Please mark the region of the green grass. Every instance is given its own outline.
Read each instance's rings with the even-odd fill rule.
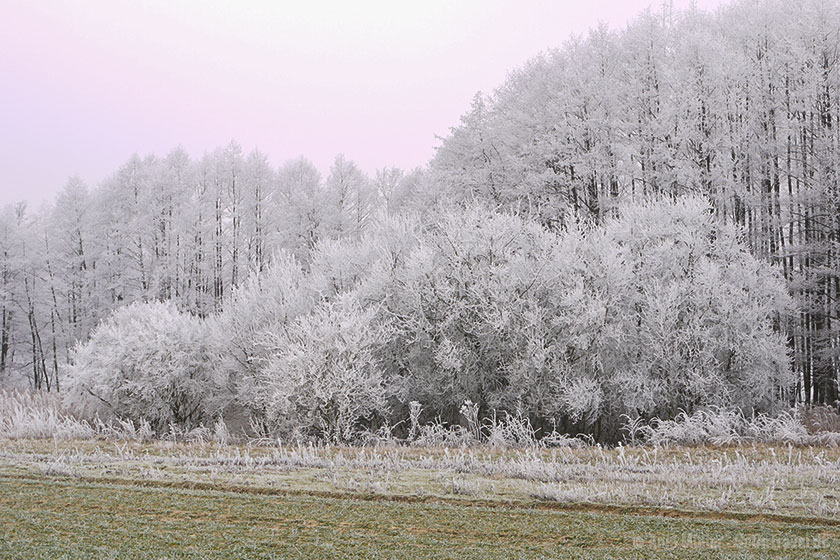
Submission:
[[[0,558],[133,558],[140,559],[187,558],[542,558],[836,558],[840,545],[840,527],[831,524],[694,518],[609,513],[549,511],[526,507],[481,507],[464,503],[403,502],[375,499],[258,494],[143,487],[142,483],[121,485],[49,477],[21,479],[0,476]]]

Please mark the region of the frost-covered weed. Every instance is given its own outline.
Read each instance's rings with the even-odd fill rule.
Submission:
[[[135,423],[133,420],[117,418],[107,422],[103,421],[97,416],[93,421],[98,436],[115,440],[148,441],[152,440],[156,435],[149,422],[142,418]]]
[[[758,414],[748,418],[741,410],[710,407],[690,414],[682,410],[673,420],[652,419],[649,423],[627,417],[623,429],[630,443],[643,443],[654,446],[665,445],[728,445],[750,443],[767,443],[803,445],[840,445],[840,433],[821,431],[811,434],[802,421],[802,412],[798,410],[780,413],[776,415]]]
[[[409,404],[409,416],[410,428],[408,438],[409,440],[413,440],[417,436],[420,424],[419,420],[422,409],[422,404],[417,401],[411,401]]]
[[[552,484],[544,483],[536,487],[531,496],[540,500],[564,503],[569,502],[580,502],[585,500],[587,496],[584,492],[572,490],[565,488],[559,483]]]
[[[460,476],[454,476],[446,482],[445,487],[448,493],[465,496],[477,496],[482,490],[482,486],[480,482],[476,480],[470,479]]]
[[[38,438],[71,439],[88,439],[95,436],[97,431],[90,423],[72,417],[63,409],[60,397],[56,394],[12,391],[2,390],[0,394],[0,438],[5,437],[11,439]]]
[[[540,445],[537,435],[528,418],[521,415],[511,415],[504,413],[504,419],[497,419],[495,414],[486,422],[486,426],[488,434],[486,442],[489,446],[506,447],[535,447]]]
[[[103,440],[149,442],[154,441],[194,443],[202,446],[208,444],[227,446],[238,441],[253,446],[279,447],[288,455],[288,449],[311,449],[311,455],[320,457],[323,446],[299,433],[298,438],[278,439],[241,439],[233,436],[223,418],[219,417],[211,426],[199,425],[189,431],[173,423],[156,434],[149,421],[114,418],[106,421],[98,417],[81,419],[69,414],[58,395],[0,390],[0,439]],[[574,437],[554,431],[541,437],[525,416],[502,414],[485,419],[476,429],[467,429],[460,425],[448,425],[439,418],[423,424],[412,423],[415,438],[401,439],[394,434],[398,425],[383,424],[375,431],[361,432],[353,443],[361,450],[378,448],[391,449],[409,448],[522,450],[523,454],[505,464],[501,471],[515,478],[543,480],[555,480],[555,474],[546,469],[544,457],[527,454],[546,450],[591,449],[598,454],[604,452],[590,437]],[[710,408],[690,414],[682,412],[673,420],[644,420],[625,417],[624,430],[626,442],[654,455],[660,447],[677,446],[778,444],[800,446],[840,446],[840,432],[810,430],[803,421],[807,413],[799,409],[774,415],[758,414],[748,417],[739,410]],[[620,460],[625,456],[620,445],[616,456]],[[458,467],[471,471],[473,462]]]
[[[457,447],[469,445],[475,441],[471,433],[459,425],[448,426],[438,418],[431,422],[419,426],[419,435],[411,444],[417,447]]]
[[[226,425],[220,418],[212,431],[200,425],[192,430],[185,430],[174,423],[166,430],[157,435],[149,421],[143,418],[135,420],[116,417],[104,420],[97,415],[87,419],[76,417],[67,409],[61,396],[57,394],[15,391],[0,391],[0,438],[22,439],[86,440],[99,438],[115,441],[152,441],[156,436],[171,441],[187,441],[196,442],[213,441],[225,444],[230,438]]]

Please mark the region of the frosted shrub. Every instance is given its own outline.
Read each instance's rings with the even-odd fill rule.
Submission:
[[[156,303],[138,303],[117,310],[94,330],[89,341],[75,349],[70,370],[70,387],[66,398],[69,404],[87,416],[117,417],[138,422],[148,420],[157,432],[172,424],[192,428],[213,417],[218,409],[218,400],[224,393],[220,380],[214,377],[213,363],[207,348],[205,325],[200,319],[181,313],[172,304]]]
[[[227,378],[234,404],[243,407],[257,424],[265,414],[257,403],[256,384],[259,371],[265,367],[273,351],[274,338],[273,333],[282,332],[300,316],[311,312],[315,304],[315,295],[309,284],[309,280],[298,261],[288,253],[276,254],[270,266],[260,274],[252,274],[243,285],[236,289],[226,302],[222,312],[211,319],[214,359]]]
[[[554,365],[547,361],[531,377],[528,384],[512,383],[512,375],[525,369],[520,362],[533,352],[527,347],[528,325],[540,311],[534,301],[543,297],[545,284],[564,285],[557,279],[553,266],[547,266],[556,237],[542,227],[511,216],[502,216],[479,208],[445,213],[435,225],[423,233],[417,243],[403,251],[400,259],[381,276],[378,294],[366,294],[380,299],[388,314],[393,317],[396,334],[387,350],[392,357],[392,375],[403,402],[415,400],[423,403],[427,416],[440,416],[449,422],[462,422],[461,406],[467,400],[475,410],[474,425],[492,409],[514,406],[520,390],[536,393],[537,376],[547,374]]]
[[[260,373],[258,395],[268,413],[268,418],[274,429],[287,434],[297,429],[337,442],[351,440],[358,428],[361,420],[386,414],[387,407],[384,375],[376,354],[377,348],[388,340],[388,325],[376,320],[376,309],[361,310],[350,298],[339,302],[321,304],[312,314],[300,317],[286,332],[276,337],[274,354]]]
[[[448,211],[412,243],[402,245],[399,258],[369,266],[376,281],[360,279],[357,266],[350,282],[335,281],[367,301],[381,304],[396,330],[384,351],[390,358],[382,363],[400,402],[423,401],[426,417],[439,416],[450,423],[466,421],[474,440],[483,437],[477,429],[493,412],[519,411],[544,423],[558,421],[565,431],[590,432],[603,439],[618,439],[619,415],[671,418],[682,409],[691,411],[698,405],[771,411],[778,407],[779,390],[791,381],[783,337],[773,331],[774,321],[783,320],[791,305],[779,272],[751,257],[735,230],[717,223],[701,197],[626,204],[600,226],[569,222],[563,231],[549,230],[526,220],[477,208]],[[371,263],[372,250],[363,243],[388,243],[371,234],[363,239],[358,258]],[[467,416],[461,414],[464,401],[472,402]]]
[[[773,411],[779,407],[778,392],[792,381],[784,338],[773,330],[774,321],[784,320],[792,306],[779,272],[750,255],[735,229],[716,223],[705,200],[698,198],[682,198],[675,201],[659,200],[626,205],[601,227],[588,233],[583,244],[585,274],[590,279],[588,289],[602,303],[602,316],[591,323],[597,334],[589,336],[588,357],[577,362],[589,378],[596,380],[603,393],[602,411],[614,419],[621,415],[673,418],[682,408],[690,412],[698,405]]]
[[[623,204],[599,225],[566,220],[563,229],[551,229],[521,218],[480,208],[449,209],[427,226],[413,218],[380,216],[351,238],[318,241],[307,270],[290,255],[279,254],[268,269],[249,278],[225,303],[224,311],[203,322],[162,304],[136,305],[114,313],[75,354],[73,398],[90,413],[149,419],[158,433],[174,424],[186,432],[221,417],[237,431],[250,427],[257,435],[349,441],[363,432],[416,440],[420,442],[496,443],[530,446],[550,434],[562,445],[565,433],[592,435],[602,441],[618,441],[621,417],[663,419],[656,427],[666,440],[732,442],[746,435],[737,415],[692,416],[697,408],[774,413],[791,378],[784,339],[773,327],[782,324],[792,305],[778,271],[751,256],[735,230],[715,222],[706,200],[690,197]],[[635,426],[632,437],[642,437],[651,426]],[[203,343],[208,331],[214,343]]]

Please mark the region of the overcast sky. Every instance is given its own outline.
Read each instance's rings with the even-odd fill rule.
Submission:
[[[441,136],[456,124],[476,91],[491,92],[509,72],[533,56],[601,23],[620,29],[647,6],[659,7],[659,0],[520,0],[323,1],[311,0],[247,2],[106,0],[65,2],[0,0],[0,205],[23,199],[36,203],[53,197],[74,173],[93,186],[116,170],[132,153],[164,155],[179,144],[196,157],[235,138],[247,152],[258,146],[276,164],[303,154],[325,172],[336,154],[342,152],[369,173],[385,165],[410,169],[428,162]],[[696,0],[699,8],[714,9],[722,0]],[[691,0],[673,0],[676,8],[688,6]]]

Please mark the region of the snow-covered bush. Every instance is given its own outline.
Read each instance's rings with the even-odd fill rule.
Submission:
[[[477,404],[483,417],[490,409],[514,404],[507,402],[510,374],[527,351],[524,326],[537,311],[534,301],[540,297],[547,276],[539,268],[550,259],[555,236],[537,224],[479,209],[448,212],[404,254],[398,265],[390,268],[381,284],[379,297],[389,316],[393,317],[396,334],[387,350],[392,357],[389,377],[405,403],[414,400],[424,403],[427,419],[442,415],[447,422],[459,421],[459,408],[466,400]]]
[[[209,319],[214,357],[213,367],[223,372],[228,391],[234,401],[227,404],[227,408],[241,407],[258,422],[262,421],[264,413],[258,400],[256,384],[259,373],[266,365],[273,354],[275,335],[286,331],[298,317],[310,313],[316,303],[316,296],[310,284],[309,277],[295,258],[288,254],[276,254],[272,263],[261,273],[251,275],[226,301],[222,312]]]
[[[476,208],[447,213],[417,241],[376,289],[397,331],[390,344],[389,379],[403,402],[422,401],[426,419],[441,416],[448,422],[463,421],[456,412],[466,399],[476,404],[483,419],[497,412],[521,412],[547,426],[558,421],[563,428],[588,431],[600,424],[603,437],[617,437],[619,415],[672,417],[680,411],[710,405],[770,411],[791,381],[783,336],[773,330],[791,306],[779,273],[750,255],[735,230],[717,223],[704,199],[686,198],[627,204],[601,226],[570,223],[563,231],[550,231],[532,222]]]
[[[322,303],[310,314],[299,317],[284,333],[275,333],[274,353],[260,373],[257,388],[258,401],[263,404],[272,428],[282,434],[318,435],[331,441],[342,442],[350,440],[360,427],[360,421],[387,414],[385,378],[377,356],[377,350],[388,341],[390,327],[376,319],[376,308],[362,309],[349,297],[338,301]]]
[[[207,346],[206,325],[201,319],[180,312],[170,303],[136,303],[118,310],[98,325],[88,341],[75,349],[70,370],[70,387],[66,398],[73,408],[88,416],[115,417],[137,421],[148,420],[159,434],[170,424],[191,428],[214,419],[225,396],[225,389],[215,374],[216,370]]]
[[[681,410],[693,410],[700,406],[738,407],[747,410],[771,410],[780,403],[780,395],[792,381],[784,336],[773,328],[784,320],[792,305],[779,272],[750,255],[735,229],[716,222],[705,199],[684,198],[673,201],[658,200],[625,205],[617,216],[587,235],[586,275],[604,306],[604,319],[588,352],[598,360],[592,372],[604,391],[603,407],[613,418],[623,413],[672,418]]]

